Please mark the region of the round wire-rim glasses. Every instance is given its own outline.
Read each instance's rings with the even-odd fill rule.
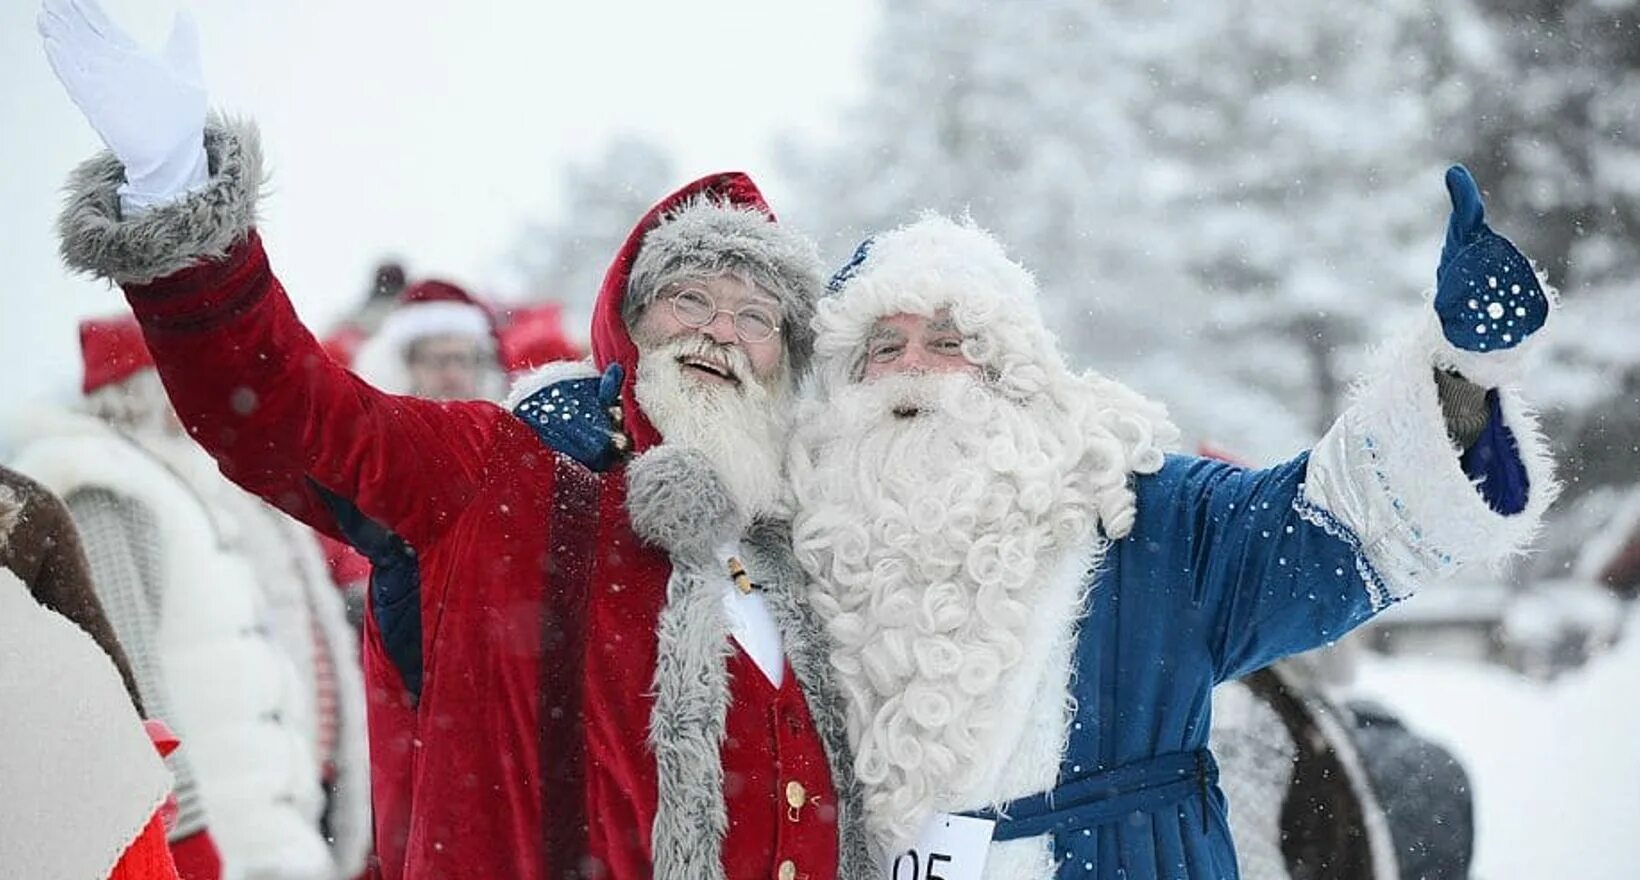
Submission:
[[[781,329],[773,308],[757,303],[748,303],[735,310],[719,308],[708,291],[694,287],[687,287],[670,294],[668,298],[672,314],[681,324],[692,329],[701,329],[712,323],[719,314],[730,314],[736,335],[742,342],[759,343],[770,339]]]

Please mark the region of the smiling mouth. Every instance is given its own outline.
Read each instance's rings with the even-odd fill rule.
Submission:
[[[917,406],[906,404],[901,404],[893,408],[892,413],[897,419],[909,419],[914,418],[921,414],[922,410]]]
[[[676,360],[681,366],[701,373],[720,381],[739,386],[740,380],[731,369],[724,365],[708,359],[694,356],[681,356]]]

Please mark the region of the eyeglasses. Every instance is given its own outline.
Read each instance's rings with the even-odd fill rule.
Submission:
[[[457,368],[471,370],[480,369],[484,364],[484,356],[478,352],[435,352],[429,353],[413,352],[408,359],[408,364],[439,371],[445,371]]]
[[[712,323],[719,314],[730,314],[737,337],[743,342],[758,343],[770,340],[780,328],[776,312],[769,307],[758,303],[748,303],[735,310],[719,309],[709,293],[701,288],[690,287],[679,290],[668,297],[671,312],[678,322],[692,329],[701,329]]]

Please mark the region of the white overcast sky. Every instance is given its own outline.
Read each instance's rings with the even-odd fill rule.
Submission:
[[[653,135],[679,160],[679,182],[709,171],[738,168],[757,176],[778,208],[784,186],[772,166],[772,143],[777,132],[822,133],[862,85],[865,48],[876,18],[873,0],[837,0],[823,4],[720,0],[688,2],[438,2],[426,0],[103,0],[109,15],[148,46],[161,45],[176,9],[189,8],[199,22],[206,80],[215,105],[258,120],[273,180],[261,225],[277,270],[309,323],[326,326],[358,300],[375,259],[388,252],[406,255],[414,272],[435,272],[482,287],[498,276],[498,265],[524,220],[554,211],[558,171],[565,160],[593,156],[616,133]],[[78,378],[77,319],[123,307],[118,295],[100,284],[68,277],[58,263],[52,226],[67,171],[100,144],[56,82],[38,44],[33,0],[6,0],[0,4],[0,406],[72,393]]]

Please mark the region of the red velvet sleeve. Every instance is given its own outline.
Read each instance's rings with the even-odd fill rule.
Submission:
[[[366,514],[415,545],[429,544],[471,499],[480,483],[486,445],[504,410],[479,402],[442,403],[392,395],[374,389],[334,361],[298,319],[279,281],[274,277],[258,234],[253,230],[220,261],[206,261],[148,284],[124,288],[176,411],[190,434],[213,455],[226,477],[313,526],[336,535],[336,524],[312,482],[350,501]]]

